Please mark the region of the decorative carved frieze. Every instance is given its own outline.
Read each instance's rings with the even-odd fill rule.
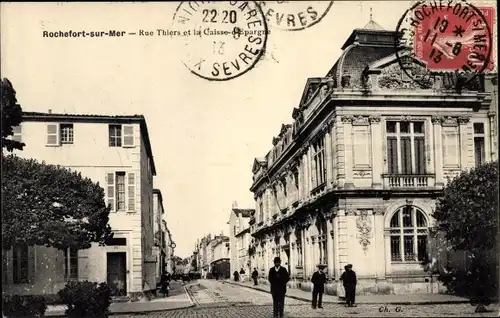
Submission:
[[[455,117],[448,116],[444,118],[441,124],[444,125],[457,125],[458,121],[456,117]]]
[[[355,209],[349,208],[351,209],[346,209],[345,214],[347,216],[351,216],[356,215],[356,209]]]
[[[443,116],[432,116],[431,119],[432,123],[435,124],[441,124],[444,120]]]
[[[342,116],[341,119],[343,123],[352,123],[354,120],[354,116],[350,115],[348,116]]]
[[[465,115],[463,116],[459,116],[457,119],[458,123],[461,124],[467,124],[470,120],[470,116],[465,116]]]
[[[369,123],[369,118],[368,116],[358,115],[353,117],[355,118],[354,119],[352,123],[354,125],[368,125]]]
[[[357,236],[361,245],[362,245],[363,249],[366,253],[368,249],[368,245],[370,245],[370,240],[372,237],[372,227],[371,220],[368,214],[368,210],[359,210],[359,214],[356,220],[356,225],[358,230],[358,234]]]
[[[413,205],[413,201],[414,203],[413,199],[406,199],[406,204],[409,205]]]
[[[387,208],[384,206],[378,206],[373,209],[373,214],[376,215],[384,215],[386,211]]]
[[[353,174],[354,178],[370,178],[371,176],[371,171],[361,170],[359,171],[353,171]]]
[[[369,122],[372,123],[379,123],[381,120],[381,116],[377,115],[370,115],[369,118]]]

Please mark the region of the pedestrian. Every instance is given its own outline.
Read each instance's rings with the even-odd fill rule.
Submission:
[[[167,297],[169,296],[170,284],[170,280],[167,275],[168,274],[163,274],[161,277],[160,283],[161,285],[161,291],[164,296]]]
[[[311,280],[312,284],[313,284],[312,299],[312,308],[314,309],[319,308],[323,308],[322,305],[322,299],[324,291],[324,287],[327,279],[327,277],[323,270],[326,266],[320,264],[317,271],[313,273]]]
[[[344,267],[345,268],[345,272],[341,275],[340,280],[344,281],[343,282],[344,287],[345,291],[346,306],[349,307],[356,307],[355,302],[355,298],[357,279],[356,274],[352,269],[352,264],[349,264]]]
[[[285,268],[281,266],[281,261],[279,257],[275,257],[274,261],[275,267],[271,268],[268,275],[268,279],[270,283],[271,288],[271,292],[273,300],[273,318],[279,318],[284,317],[284,303],[286,291],[287,283],[290,279],[289,273]]]
[[[254,271],[252,273],[252,278],[254,282],[254,286],[257,286],[258,284],[258,272],[256,268],[254,268]]]
[[[234,277],[234,281],[237,282],[239,281],[239,275],[238,271],[234,271],[233,275]]]
[[[246,274],[244,269],[242,268],[241,268],[239,273],[240,275],[241,281],[244,282],[246,278],[245,274]]]

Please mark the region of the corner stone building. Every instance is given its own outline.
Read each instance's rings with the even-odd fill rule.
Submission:
[[[448,86],[444,77],[435,74],[427,88],[422,88],[402,71],[394,52],[395,32],[384,30],[371,20],[364,29],[355,29],[342,48],[342,55],[325,77],[308,78],[299,106],[293,110],[293,124],[282,126],[279,135],[273,139],[273,148],[265,157],[254,159],[252,191],[256,202],[255,214],[251,217],[251,263],[261,271],[261,277],[266,277],[275,256],[279,255],[292,276],[291,285],[310,290],[310,279],[318,264],[326,264],[329,281],[326,292],[336,294],[341,288],[340,276],[346,264],[351,263],[358,274],[358,294],[383,293],[435,293],[444,289],[425,269],[424,261],[442,270],[448,261],[465,265],[465,257],[459,253],[437,253],[439,241],[432,216],[435,203],[448,179],[457,176],[461,171],[497,158],[496,107],[489,90],[495,95],[496,74],[487,74],[459,92]],[[422,65],[407,55],[413,65]]]

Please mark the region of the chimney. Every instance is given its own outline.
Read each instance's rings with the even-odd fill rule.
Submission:
[[[52,114],[52,109],[48,109],[48,114]]]

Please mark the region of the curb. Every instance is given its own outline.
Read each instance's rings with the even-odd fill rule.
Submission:
[[[398,305],[422,305],[445,304],[464,304],[464,303],[468,304],[471,302],[468,300],[450,300],[446,301],[405,301],[383,302],[358,302],[358,304],[380,304],[387,305],[385,304]],[[237,284],[232,282],[223,282],[230,284],[239,286],[264,292],[269,293],[270,295],[270,291],[265,290],[241,284]],[[286,297],[298,300],[309,302],[312,300],[310,299],[292,295],[286,295]],[[344,304],[345,302],[340,300],[336,301],[331,301],[323,300],[323,304]]]
[[[177,310],[186,309],[196,307],[196,305],[187,291],[186,286],[183,286],[184,290],[188,296],[189,299],[191,303],[190,305],[176,307],[174,308],[157,309],[145,310],[133,311],[113,312],[109,312],[108,316],[123,315],[135,315],[151,313],[159,312],[163,312]],[[66,316],[63,311],[62,313],[46,314],[45,317],[48,318],[62,317],[66,317]]]

